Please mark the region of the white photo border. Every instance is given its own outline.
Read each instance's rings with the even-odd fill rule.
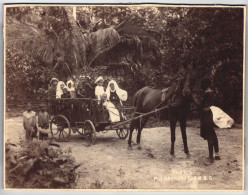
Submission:
[[[156,4],[181,5],[239,5],[246,5],[246,10],[248,5],[248,0],[238,0],[234,1],[228,0],[189,0],[143,0],[144,1],[136,0],[85,0],[49,0],[41,0],[37,1],[33,0],[1,0],[0,5],[0,18],[1,16],[0,24],[1,28],[0,33],[1,40],[0,38],[0,56],[1,61],[0,72],[1,72],[0,77],[1,81],[0,88],[2,96],[0,99],[0,122],[1,126],[0,141],[2,146],[0,152],[0,182],[0,194],[18,194],[25,195],[32,194],[35,192],[32,190],[27,191],[21,190],[3,190],[3,183],[4,185],[3,176],[3,159],[4,153],[3,149],[4,144],[4,140],[3,136],[4,132],[4,122],[3,124],[4,116],[4,77],[3,73],[4,55],[3,25],[4,7],[5,4],[31,4],[29,3],[38,4],[126,4],[130,3],[141,4]],[[115,191],[80,191],[70,190],[54,191],[40,190],[36,190],[35,193],[42,194],[59,194],[63,193],[70,194],[75,193],[100,194],[114,194],[116,193],[121,194],[127,192]],[[248,190],[247,189],[248,183],[247,179],[248,163],[247,155],[245,155],[244,164],[245,181],[244,186],[244,191],[229,191],[231,192],[223,191],[216,191],[210,193],[214,194],[246,194]],[[247,126],[245,123],[245,121],[248,121],[248,117],[246,113],[244,113],[244,134],[245,140],[244,146],[245,146],[244,150],[247,151],[248,147],[247,139]],[[247,110],[247,88],[248,79],[245,77],[244,86],[244,100],[243,111]],[[247,51],[247,14],[246,12],[245,34],[246,39],[245,41],[246,49]],[[184,191],[170,192],[166,191],[166,193],[171,193],[176,194],[183,193],[187,195],[193,191]],[[247,59],[245,62],[244,76],[248,74],[247,65]],[[210,192],[204,191],[200,192],[198,191],[192,193],[202,194],[206,194]],[[152,193],[148,191],[139,192],[137,193],[148,194]],[[245,55],[246,60],[248,55],[246,51]],[[163,192],[151,192],[153,193],[165,193]],[[136,193],[138,191],[128,192],[131,193]]]

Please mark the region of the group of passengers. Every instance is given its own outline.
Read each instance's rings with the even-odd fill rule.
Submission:
[[[111,122],[117,122],[121,120],[125,119],[125,117],[122,110],[123,104],[122,102],[127,100],[128,96],[126,91],[120,88],[115,80],[110,80],[105,90],[104,85],[103,87],[104,80],[102,76],[101,76],[97,78],[94,83],[98,86],[95,87],[95,96],[97,99],[98,100],[98,104],[102,103],[103,106],[107,109],[109,113],[109,117]]]
[[[125,119],[122,110],[122,102],[127,100],[128,94],[127,96],[127,91],[121,89],[115,80],[110,80],[105,88],[103,87],[104,80],[102,76],[100,76],[95,80],[94,84],[96,85],[95,90],[90,84],[90,76],[79,76],[79,82],[75,83],[72,79],[68,79],[66,83],[55,78],[52,78],[50,82],[50,87],[48,90],[48,98],[51,99],[72,98],[81,97],[92,97],[91,91],[95,91],[94,96],[98,101],[98,105],[102,105],[108,110],[109,114],[109,120],[112,122],[117,122],[121,120]]]
[[[53,99],[68,98],[75,98],[76,96],[75,85],[71,78],[69,79],[66,84],[62,81],[57,80],[59,79],[53,78],[52,78],[50,82],[50,88],[48,90],[48,95],[49,99]]]

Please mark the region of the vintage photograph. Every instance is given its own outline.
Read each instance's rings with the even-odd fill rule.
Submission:
[[[4,5],[4,185],[5,189],[58,189],[101,190],[105,189],[128,190],[244,190],[244,102],[245,36],[245,6],[203,6],[150,4],[106,5],[17,4]]]

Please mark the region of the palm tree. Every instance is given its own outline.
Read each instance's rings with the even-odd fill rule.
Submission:
[[[20,12],[22,21],[15,18],[17,17],[9,16],[6,25],[6,42],[8,47],[13,46],[20,49],[26,55],[28,55],[40,61],[49,66],[53,66],[55,71],[62,77],[69,77],[80,69],[87,70],[94,67],[101,66],[117,66],[127,68],[134,71],[139,69],[142,63],[144,47],[149,48],[147,45],[151,40],[142,28],[141,25],[132,20],[123,22],[118,25],[98,30],[94,32],[82,33],[82,29],[73,16],[72,7],[66,6],[62,7],[41,7],[27,8],[28,14],[25,15]],[[150,48],[150,51],[159,55],[159,50],[154,49],[156,45]],[[141,40],[146,40],[145,42]]]

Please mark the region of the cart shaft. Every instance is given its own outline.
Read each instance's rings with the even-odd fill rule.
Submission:
[[[158,109],[156,109],[150,112],[142,114],[136,117],[134,117],[130,119],[120,122],[119,122],[115,124],[111,125],[111,128],[114,128],[128,123],[135,120],[140,119],[143,117],[151,115],[155,113],[164,109],[168,108],[168,106],[163,107]]]

